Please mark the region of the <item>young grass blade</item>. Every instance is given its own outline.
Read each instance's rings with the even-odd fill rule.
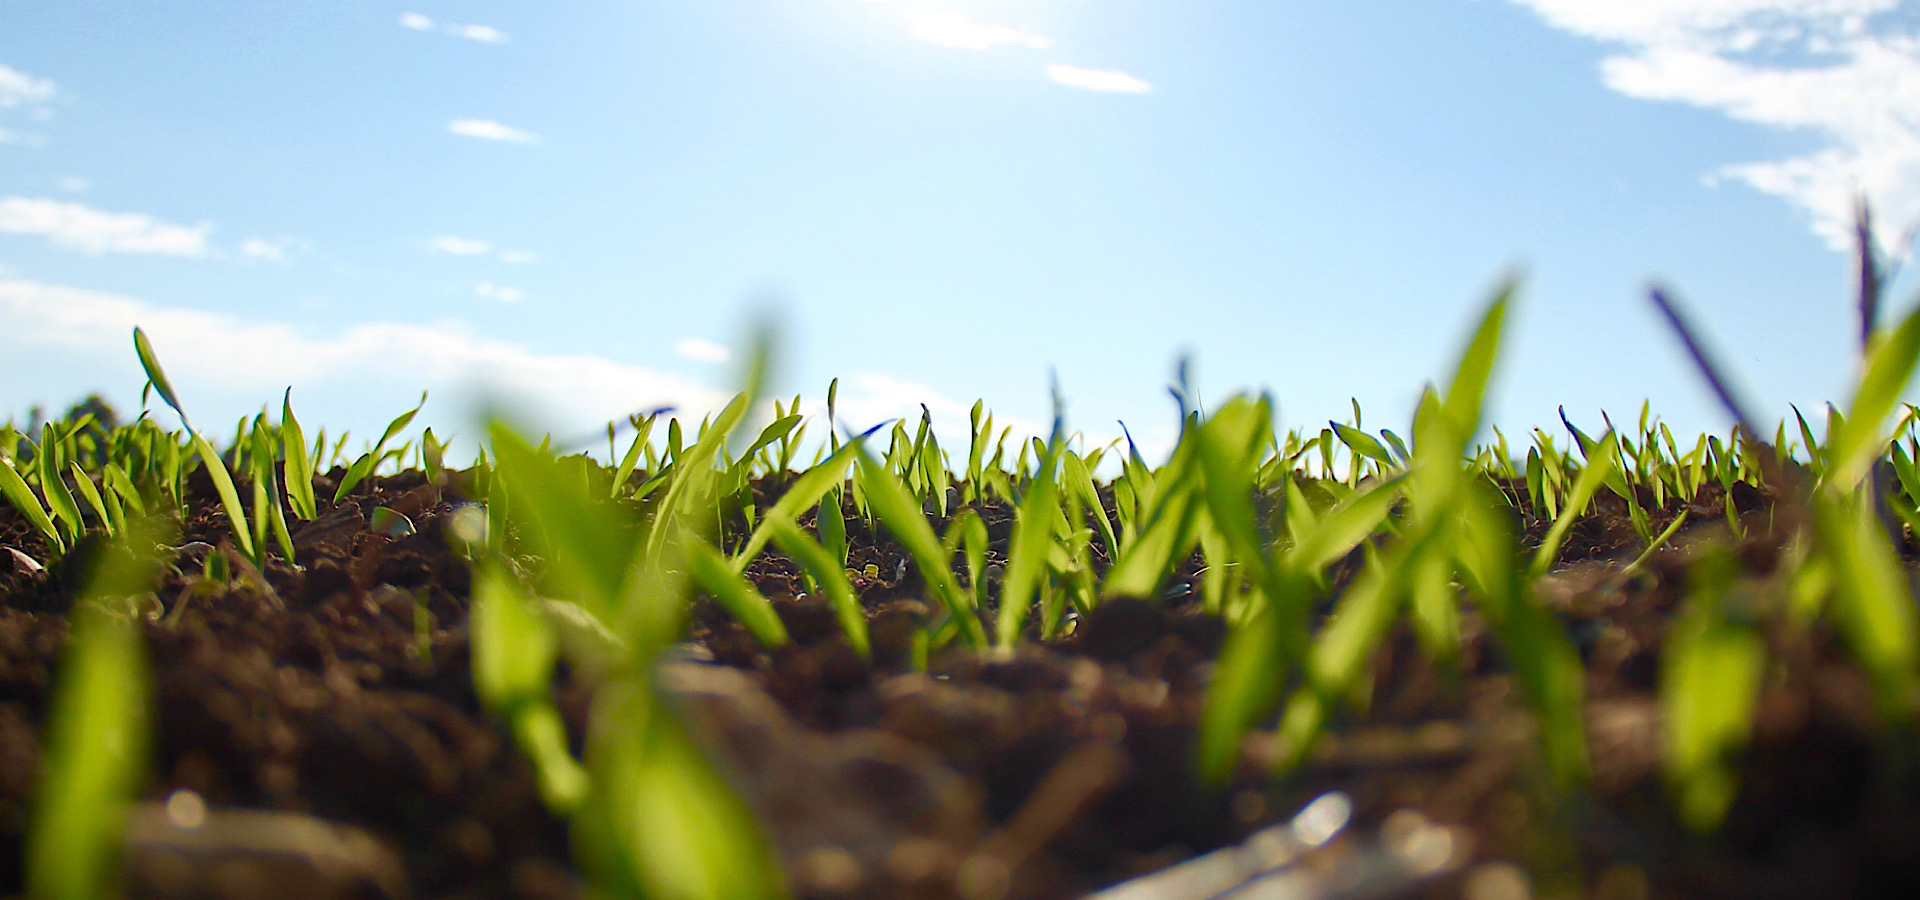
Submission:
[[[246,516],[234,483],[222,457],[205,438],[197,434],[192,434],[193,447],[204,465],[221,501],[222,507],[228,517],[236,542],[242,553],[250,560],[259,561],[259,557]]]
[[[675,530],[688,527],[704,530],[708,520],[695,521],[692,506],[696,499],[710,496],[719,474],[714,467],[714,461],[732,432],[744,418],[756,396],[748,392],[736,396],[698,437],[693,445],[680,452],[673,464],[675,471],[657,513],[648,527],[645,544],[647,559],[659,559],[668,539]],[[750,370],[757,371],[762,367],[750,365]]]
[[[176,393],[160,364],[148,339],[141,328],[135,327],[133,334],[136,351],[148,380],[148,384],[158,392],[164,402],[179,415],[184,426],[191,432],[192,427],[179,401]]]
[[[1601,452],[1589,457],[1587,464],[1576,481],[1566,503],[1538,547],[1528,570],[1530,577],[1537,578],[1546,574],[1557,559],[1560,548],[1575,519],[1584,514],[1595,493],[1614,473],[1617,457],[1612,453]],[[1604,443],[1612,436],[1610,431],[1600,439]]]
[[[1075,453],[1068,451],[1064,456],[1063,476],[1066,484],[1088,511],[1102,539],[1108,559],[1118,558],[1119,546],[1113,526],[1102,505],[1088,464]]]
[[[67,542],[51,519],[46,509],[14,468],[13,460],[0,458],[0,490],[20,514],[43,536],[54,555],[64,554]]]
[[[150,730],[147,714],[150,684],[138,619],[120,608],[127,596],[149,591],[153,580],[152,561],[122,550],[103,554],[72,614],[72,634],[63,655],[49,720],[45,769],[34,805],[24,853],[27,896],[35,900],[90,900],[111,895],[118,869],[125,809],[137,794],[147,768]],[[146,534],[138,540],[129,535],[128,547],[153,546],[154,540],[143,524],[129,530]]]
[[[862,444],[857,447],[859,471],[865,483],[868,498],[879,521],[909,551],[931,591],[953,616],[969,646],[986,647],[988,635],[968,597],[955,582],[951,560],[917,503],[895,475],[872,457]]]
[[[1690,828],[1707,832],[1720,824],[1734,799],[1739,776],[1731,765],[1734,754],[1747,744],[1766,661],[1764,642],[1753,630],[1728,620],[1718,609],[1733,589],[1729,559],[1718,564],[1696,564],[1687,609],[1667,641],[1661,684],[1667,780],[1677,796],[1680,817]]]
[[[548,561],[548,574],[556,593],[572,601],[603,622],[612,622],[615,603],[629,562],[632,544],[613,511],[596,507],[577,482],[563,478],[553,457],[536,449],[505,423],[495,418],[487,423],[495,458],[494,476],[511,499],[511,514],[532,526],[522,532]],[[497,499],[489,490],[490,513]],[[490,527],[490,535],[503,533]]]
[[[844,481],[829,488],[816,510],[815,527],[823,547],[833,555],[843,569],[846,565],[849,552],[842,501]]]
[[[849,642],[862,658],[870,657],[871,646],[866,617],[847,575],[843,564],[824,546],[807,535],[804,530],[788,519],[771,517],[767,520],[771,529],[772,539],[782,552],[801,566],[802,570],[812,577],[821,592],[825,594]]]
[[[1832,560],[1835,622],[1875,682],[1883,715],[1899,720],[1911,718],[1920,680],[1915,664],[1920,663],[1920,631],[1908,576],[1864,492],[1836,496],[1824,491],[1815,500],[1816,536],[1822,552]]]
[[[313,467],[302,431],[290,403],[290,387],[283,396],[283,409],[280,429],[286,496],[296,516],[303,520],[312,520],[318,516],[316,500],[313,491]]]
[[[1793,412],[1804,443],[1808,460],[1807,466],[1817,478],[1822,476],[1826,467],[1826,461],[1821,442],[1816,438],[1810,425],[1796,405],[1789,405]]]
[[[1036,588],[1044,590],[1047,553],[1053,545],[1056,518],[1060,515],[1058,495],[1059,456],[1063,450],[1063,406],[1056,383],[1053,389],[1054,416],[1049,440],[1038,456],[1033,481],[1027,485],[1020,503],[1009,544],[1009,560],[1000,598],[996,627],[996,644],[1002,647],[1012,647],[1018,642]]]
[[[40,489],[56,524],[60,526],[67,544],[71,545],[87,529],[77,504],[64,482],[59,464],[58,439],[52,423],[43,426],[43,438],[35,459],[39,472]]]
[[[476,694],[492,713],[509,723],[518,745],[534,766],[543,800],[550,810],[566,816],[579,806],[588,789],[588,776],[568,750],[567,734],[549,693],[559,646],[553,626],[499,563],[487,560],[475,573],[470,621],[473,677]]]
[[[1317,574],[1346,555],[1379,528],[1401,496],[1408,480],[1403,476],[1381,482],[1370,488],[1350,494],[1335,505],[1303,531],[1296,531],[1295,544],[1287,555],[1286,565],[1292,571],[1304,574]],[[1290,499],[1289,508],[1309,506],[1295,488],[1297,500]]]
[[[1335,422],[1328,422],[1339,438],[1353,454],[1376,462],[1384,468],[1391,468],[1396,464],[1394,459],[1380,441],[1363,431]]]
[[[1445,397],[1444,410],[1453,432],[1446,456],[1451,466],[1463,455],[1468,441],[1479,427],[1483,403],[1499,348],[1506,310],[1518,286],[1516,281],[1508,280],[1497,291],[1456,368]]]
[[[254,492],[254,540],[258,546],[271,537],[288,565],[296,564],[295,552],[285,517],[273,450],[273,437],[264,412],[255,420],[252,435],[252,460]]]
[[[600,689],[594,700],[587,756],[595,787],[573,820],[574,856],[592,880],[591,896],[677,900],[771,900],[786,896],[779,866],[754,815],[706,760],[678,717],[661,707],[650,686],[637,680],[623,680]]]
[[[392,420],[371,449],[360,457],[351,465],[338,486],[332,499],[336,504],[363,480],[371,476],[384,458],[385,444],[408,426],[427,401],[427,392],[423,392],[421,400],[415,407]]]
[[[1519,686],[1541,720],[1541,738],[1548,767],[1558,783],[1566,787],[1585,777],[1588,768],[1584,715],[1585,670],[1577,650],[1551,612],[1537,602],[1528,583],[1524,582],[1512,531],[1492,499],[1481,493],[1468,493],[1459,504],[1453,551],[1469,589],[1475,593],[1509,661]]]
[[[785,646],[789,639],[787,631],[768,600],[743,575],[732,568],[724,555],[703,540],[694,539],[687,542],[693,582],[706,590],[766,648]]]
[[[1866,356],[1861,380],[1843,419],[1836,423],[1829,435],[1828,455],[1831,472],[1826,482],[1833,490],[1847,491],[1860,484],[1875,461],[1886,452],[1885,421],[1897,404],[1901,391],[1911,378],[1916,362],[1920,360],[1920,308],[1916,308],[1891,332],[1876,338]]]
[[[650,449],[649,442],[650,432],[655,420],[653,416],[635,419],[635,436],[626,453],[617,466],[612,482],[611,495],[617,498],[627,483],[638,464],[645,450]]]
[[[734,555],[730,566],[736,571],[742,571],[761,552],[772,535],[775,521],[793,522],[808,508],[821,504],[823,497],[845,482],[848,466],[854,455],[854,447],[864,442],[865,434],[851,439],[824,462],[800,475],[765,514],[740,551]],[[822,517],[828,513],[823,507]]]
[[[74,479],[75,487],[94,513],[102,528],[110,537],[115,535],[120,531],[121,520],[109,506],[89,477],[77,462],[69,461],[68,466],[69,474]]]

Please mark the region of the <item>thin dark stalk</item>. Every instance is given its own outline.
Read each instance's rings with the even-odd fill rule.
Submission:
[[[1727,381],[1723,378],[1719,367],[1696,337],[1693,329],[1659,285],[1650,288],[1651,300],[1661,312],[1680,339],[1688,353],[1711,387],[1722,405],[1734,418],[1745,436],[1752,441],[1757,441],[1759,432],[1744,406],[1734,395]]]
[[[1883,277],[1878,265],[1873,242],[1870,207],[1865,197],[1856,199],[1856,240],[1857,246],[1859,335],[1862,360],[1866,357],[1875,330],[1883,283]]]
[[[1650,297],[1678,336],[1697,367],[1708,382],[1725,409],[1735,418],[1741,444],[1756,462],[1768,489],[1777,502],[1785,505],[1789,523],[1802,521],[1798,514],[1802,494],[1787,478],[1787,474],[1770,447],[1762,438],[1746,408],[1735,396],[1720,368],[1696,337],[1695,332],[1660,285],[1650,287]]]

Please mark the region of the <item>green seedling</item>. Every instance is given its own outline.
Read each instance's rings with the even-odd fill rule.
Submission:
[[[415,407],[392,420],[372,448],[356,459],[343,476],[335,491],[332,502],[337,504],[360,483],[373,475],[378,466],[385,457],[385,445],[408,426],[423,407],[427,399],[427,394],[424,390],[420,402]],[[343,434],[342,443],[346,440]]]
[[[33,900],[97,900],[117,889],[124,812],[137,795],[147,772],[151,725],[148,720],[149,680],[135,598],[149,593],[157,577],[157,562],[151,556],[155,532],[144,520],[130,526],[123,542],[101,542],[82,593],[71,614],[72,632],[63,656],[49,720],[45,769],[32,808],[24,855],[27,896]]]

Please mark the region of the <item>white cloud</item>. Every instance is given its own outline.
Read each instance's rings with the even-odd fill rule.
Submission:
[[[541,136],[525,130],[508,126],[496,121],[480,119],[463,119],[450,122],[447,130],[457,135],[504,142],[526,144],[538,144],[541,140]]]
[[[475,24],[448,26],[449,32],[465,39],[488,43],[505,43],[508,39],[505,33],[490,26]]]
[[[1875,206],[1881,247],[1899,253],[1903,234],[1920,223],[1920,35],[1874,18],[1901,6],[1900,0],[1516,0],[1556,27],[1626,48],[1602,61],[1601,76],[1610,89],[1637,99],[1686,103],[1763,126],[1814,132],[1824,145],[1802,156],[1729,164],[1706,176],[1709,185],[1732,179],[1783,199],[1809,214],[1813,230],[1838,250],[1852,248],[1854,198],[1864,194]]]
[[[475,285],[475,294],[480,297],[495,300],[502,303],[517,303],[525,299],[525,292],[517,288],[497,284],[487,281],[481,281]]]
[[[945,46],[971,50],[985,50],[997,46],[1013,45],[1041,49],[1051,46],[1050,39],[1011,27],[976,23],[957,12],[944,10],[914,15],[912,21],[912,35],[921,40]]]
[[[498,393],[515,396],[554,419],[537,424],[577,433],[639,409],[673,406],[694,418],[720,407],[727,398],[721,392],[676,373],[638,367],[594,356],[537,353],[511,343],[478,336],[458,324],[365,323],[331,335],[313,335],[279,322],[242,320],[223,314],[158,306],[139,299],[67,286],[15,279],[0,281],[0,347],[41,352],[53,347],[100,362],[131,359],[131,328],[142,326],[197,418],[216,421],[213,395],[227,395],[240,413],[291,384],[296,396],[316,397],[331,384],[335,391],[352,390],[357,399],[368,378],[414,391],[427,388],[437,397]]]
[[[1065,64],[1052,64],[1046,67],[1047,76],[1059,84],[1080,89],[1103,92],[1126,93],[1148,93],[1152,88],[1148,82],[1120,71],[1091,69]]]
[[[82,193],[91,188],[91,182],[87,179],[79,177],[68,176],[57,179],[55,185],[59,190],[72,193]]]
[[[44,138],[40,135],[20,132],[0,127],[0,144],[10,144],[34,147],[44,145]]]
[[[103,212],[81,204],[18,196],[0,197],[0,233],[48,236],[54,245],[94,254],[110,252],[191,257],[207,256],[206,238],[212,227],[210,223],[186,226],[161,222],[145,214]]]
[[[487,253],[491,248],[490,243],[484,240],[447,235],[441,235],[431,239],[428,243],[430,249],[437,252],[458,256],[478,255]]]
[[[240,248],[240,252],[243,257],[269,262],[284,263],[288,262],[288,255],[295,242],[286,238],[271,240],[256,237],[245,239]]]
[[[540,258],[537,253],[521,250],[506,250],[499,255],[504,263],[515,265],[537,263]]]
[[[36,78],[0,63],[0,109],[24,105],[34,105],[50,101],[58,91],[53,81],[41,78]]]
[[[402,27],[423,32],[438,30],[453,36],[484,43],[505,43],[509,37],[499,29],[485,25],[448,23],[436,26],[434,20],[423,14],[408,12],[401,15],[399,23]]]
[[[727,362],[731,357],[730,350],[725,346],[709,340],[689,337],[681,339],[674,344],[673,351],[678,356],[697,362],[718,364]]]

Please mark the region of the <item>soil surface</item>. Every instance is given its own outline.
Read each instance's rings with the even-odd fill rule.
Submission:
[[[1303,770],[1279,781],[1264,776],[1273,741],[1262,731],[1247,738],[1241,775],[1225,790],[1203,791],[1190,772],[1194,733],[1225,625],[1198,610],[1196,557],[1157,598],[1112,600],[1077,621],[1069,637],[998,657],[948,650],[921,673],[909,667],[912,630],[931,614],[903,549],[847,515],[851,561],[876,643],[871,664],[852,652],[824,604],[803,596],[797,567],[769,553],[748,574],[774,602],[795,641],[768,652],[708,603],[696,603],[689,639],[662,666],[661,681],[705,747],[764,819],[800,897],[1003,899],[1081,897],[1222,849],[1289,864],[1267,897],[1698,898],[1909,897],[1920,880],[1920,780],[1911,735],[1892,739],[1876,724],[1870,686],[1833,637],[1818,629],[1769,635],[1773,657],[1738,797],[1722,830],[1701,836],[1677,823],[1661,773],[1660,652],[1696,545],[1727,534],[1718,487],[1652,512],[1656,530],[1686,510],[1690,524],[1637,572],[1625,567],[1643,549],[1618,498],[1604,495],[1577,527],[1541,593],[1576,640],[1586,664],[1593,779],[1571,795],[1552,789],[1536,748],[1535,729],[1494,643],[1468,607],[1463,656],[1440,666],[1401,628],[1378,655],[1366,710],[1337,718]],[[406,473],[380,479],[294,529],[300,569],[278,563],[218,586],[199,577],[228,530],[211,491],[200,485],[145,630],[157,716],[150,778],[127,831],[128,893],[152,897],[570,898],[582,894],[563,823],[542,807],[531,770],[473,694],[468,643],[469,570],[444,533],[462,491]],[[22,892],[22,842],[84,548],[42,571],[47,549],[11,509],[0,503],[0,897]],[[1735,498],[1749,537],[1739,555],[1749,575],[1763,578],[1781,558],[1767,497],[1743,487]],[[1190,900],[1229,895],[1159,876],[1108,895]],[[577,740],[590,699],[563,671],[555,691]],[[1010,532],[1010,510],[982,508],[998,559]],[[1516,489],[1516,519],[1531,543],[1547,528]],[[405,514],[414,530],[369,527],[380,506]],[[316,479],[317,495],[330,497],[340,470]]]

